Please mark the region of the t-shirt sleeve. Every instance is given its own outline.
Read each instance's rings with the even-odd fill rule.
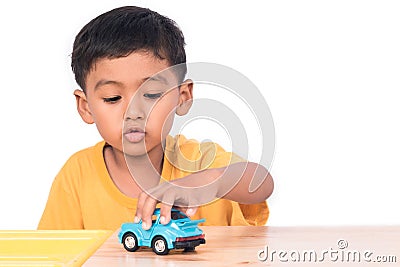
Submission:
[[[83,222],[82,218],[78,192],[79,184],[79,174],[79,168],[75,168],[77,163],[74,158],[70,158],[60,171],[53,182],[44,211],[38,226],[38,230],[41,230],[83,229]]]

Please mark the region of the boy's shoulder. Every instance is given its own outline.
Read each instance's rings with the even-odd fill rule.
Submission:
[[[76,152],[70,156],[61,169],[54,180],[53,185],[55,185],[62,189],[65,192],[71,193],[76,192],[77,188],[81,185],[83,180],[87,184],[94,184],[91,182],[98,180],[97,178],[102,176],[107,171],[102,155],[102,151],[105,145],[105,141],[101,141],[94,145],[81,150]]]
[[[198,140],[194,139],[187,139],[184,135],[180,134],[174,136],[168,135],[166,140],[166,144],[165,151],[176,152],[180,151],[183,152],[187,150],[190,151],[195,151],[199,152],[202,151],[207,148],[208,149],[212,147],[214,147],[223,150],[222,147],[210,140],[208,140],[200,142]]]
[[[164,151],[166,156],[174,158],[183,156],[184,157],[191,160],[195,160],[210,154],[216,155],[217,154],[226,151],[219,145],[209,140],[204,141],[200,142],[194,139],[187,139],[183,134],[179,134],[175,136],[168,135],[166,141],[166,145]]]
[[[215,168],[225,166],[237,162],[246,161],[233,153],[225,151],[221,146],[214,142],[208,140],[200,142],[194,139],[188,139],[182,134],[174,136],[168,136],[166,141],[165,156],[172,165],[189,172],[195,172],[209,168]]]
[[[74,153],[71,157],[80,157],[85,155],[92,154],[100,152],[102,152],[104,147],[106,144],[104,140],[98,142],[94,145],[89,147],[84,148]]]
[[[94,145],[80,150],[71,155],[67,161],[67,164],[75,163],[80,164],[88,162],[93,162],[98,160],[95,159],[101,159],[102,161],[103,150],[105,145],[106,145],[105,141],[100,141]]]

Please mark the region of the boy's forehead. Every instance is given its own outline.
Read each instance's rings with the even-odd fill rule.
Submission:
[[[97,89],[102,86],[109,84],[123,86],[121,85],[130,86],[137,86],[143,84],[144,82],[155,83],[159,83],[167,85],[177,84],[178,81],[177,74],[174,68],[171,68],[169,62],[164,59],[160,59],[149,53],[132,53],[125,57],[111,58],[102,58],[97,60],[88,74],[86,80],[87,88]]]

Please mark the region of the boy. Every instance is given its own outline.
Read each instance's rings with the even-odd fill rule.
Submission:
[[[249,163],[211,143],[200,144],[181,135],[174,137],[168,135],[172,125],[174,114],[185,115],[191,107],[193,84],[190,80],[184,80],[186,59],[183,34],[173,21],[148,9],[128,6],[114,9],[99,16],[84,26],[75,39],[72,56],[72,68],[77,82],[82,90],[74,90],[79,114],[86,123],[95,124],[104,141],[74,154],[66,163],[54,180],[45,209],[39,224],[39,229],[118,229],[122,222],[143,220],[143,229],[150,229],[152,212],[160,201],[161,223],[168,224],[172,206],[177,206],[193,218],[206,218],[205,225],[265,225],[269,212],[265,200],[273,192],[273,181],[267,170],[256,163]],[[166,82],[155,74],[179,64],[179,71],[173,75],[176,79],[168,90],[160,85]],[[248,192],[249,184],[253,178],[264,182],[253,192]],[[180,164],[183,158],[196,163],[189,168]]]

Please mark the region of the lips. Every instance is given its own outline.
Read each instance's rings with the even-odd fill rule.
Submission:
[[[125,132],[124,130],[124,135],[126,139],[130,142],[135,143],[137,143],[143,140],[145,136],[145,134],[144,130],[138,127],[129,127]]]

